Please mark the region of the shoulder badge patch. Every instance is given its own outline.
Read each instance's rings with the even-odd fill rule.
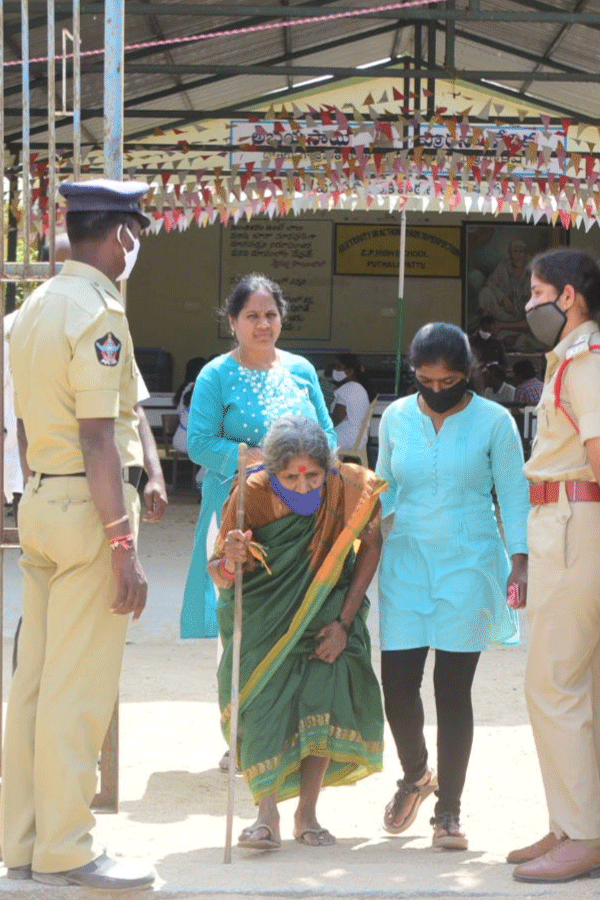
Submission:
[[[113,333],[109,332],[94,342],[98,360],[102,365],[109,366],[114,366],[118,364],[122,347],[122,343],[118,339]]]

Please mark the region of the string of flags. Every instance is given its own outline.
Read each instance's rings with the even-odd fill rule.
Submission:
[[[545,222],[588,230],[600,220],[600,127],[542,114],[534,118],[527,109],[508,115],[506,106],[492,98],[479,109],[473,104],[453,113],[440,106],[429,116],[409,108],[410,100],[395,86],[376,99],[369,93],[360,108],[353,104],[310,106],[285,103],[210,130],[204,125],[156,132],[151,141],[125,149],[125,176],[149,182],[146,208],[152,219],[151,232],[185,230],[193,223],[201,227],[217,223],[229,225],[258,216],[274,217],[340,210],[446,212],[498,216],[503,213],[527,223]],[[41,234],[48,230],[47,161],[31,154],[32,227]],[[82,178],[102,171],[102,151],[87,148],[83,153]],[[59,158],[59,177],[69,177],[70,160],[66,152]]]

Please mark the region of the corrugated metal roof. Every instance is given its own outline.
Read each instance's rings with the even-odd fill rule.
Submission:
[[[588,76],[598,73],[598,40],[600,36],[600,0],[481,0],[476,6],[467,0],[456,1],[456,20],[448,19],[448,5],[412,7],[375,16],[349,18],[280,27],[286,13],[301,18],[377,7],[373,0],[292,2],[284,4],[266,0],[215,4],[208,0],[163,0],[159,3],[127,1],[125,71],[125,140],[142,141],[144,136],[177,124],[197,110],[199,123],[223,109],[248,107],[268,108],[270,95],[280,103],[291,85],[297,97],[299,86],[330,71],[337,85],[356,69],[356,76],[369,79],[369,70],[356,67],[408,52],[415,58],[415,23],[421,29],[421,69],[437,67],[438,78],[463,80],[485,89],[490,82],[525,104],[546,103],[553,112],[590,121],[600,113],[600,92]],[[82,99],[83,141],[90,146],[102,144],[103,54],[83,59]],[[5,132],[11,148],[19,148],[21,137],[20,67],[5,68]],[[46,139],[46,64],[37,64],[31,71],[32,141],[41,145]],[[81,22],[82,50],[104,50],[103,4],[83,1]],[[18,60],[21,50],[19,3],[4,0],[5,61]],[[30,56],[45,57],[47,32],[43,3],[30,0]],[[71,27],[66,5],[57,0],[57,52],[61,52],[61,29]],[[507,18],[520,14],[539,15],[533,22],[482,20],[477,16],[502,13]],[[584,82],[546,80],[546,75],[561,72],[566,79],[577,69],[586,74]],[[177,38],[218,32],[219,36],[187,44],[167,43]],[[446,68],[446,35],[454,35],[450,42],[456,73]],[[58,142],[69,141],[70,124],[58,119]],[[436,32],[435,60],[428,61],[428,40]],[[569,13],[568,22],[548,21],[555,12]],[[526,77],[508,79],[501,74],[517,72]],[[597,22],[586,22],[582,17],[596,12]],[[140,48],[130,46],[154,40],[155,46]],[[278,26],[267,30],[255,30],[265,25]],[[403,76],[390,75],[390,84]],[[237,34],[221,34],[236,29]]]

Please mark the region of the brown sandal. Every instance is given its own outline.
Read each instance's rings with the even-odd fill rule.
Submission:
[[[391,834],[399,834],[408,829],[415,819],[422,801],[438,788],[437,776],[429,769],[429,780],[420,786],[402,779],[397,782],[398,789],[390,802],[386,807],[383,822],[384,829]],[[399,820],[401,824],[393,824]]]
[[[468,850],[468,841],[466,836],[460,825],[458,816],[452,813],[443,813],[434,817],[430,821],[434,828],[432,845],[435,849]]]

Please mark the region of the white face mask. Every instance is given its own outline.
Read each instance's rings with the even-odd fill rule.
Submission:
[[[479,333],[481,338],[486,340],[490,338],[492,334],[493,333],[480,330]]]
[[[140,247],[140,243],[139,238],[133,236],[129,228],[125,225],[121,225],[119,231],[118,239],[124,251],[124,268],[121,274],[117,280],[121,281],[129,278],[136,262]],[[126,249],[121,238],[123,227],[126,230],[133,243],[133,246],[131,250]]]
[[[337,383],[345,381],[347,377],[345,370],[333,370],[331,376],[333,381]]]

